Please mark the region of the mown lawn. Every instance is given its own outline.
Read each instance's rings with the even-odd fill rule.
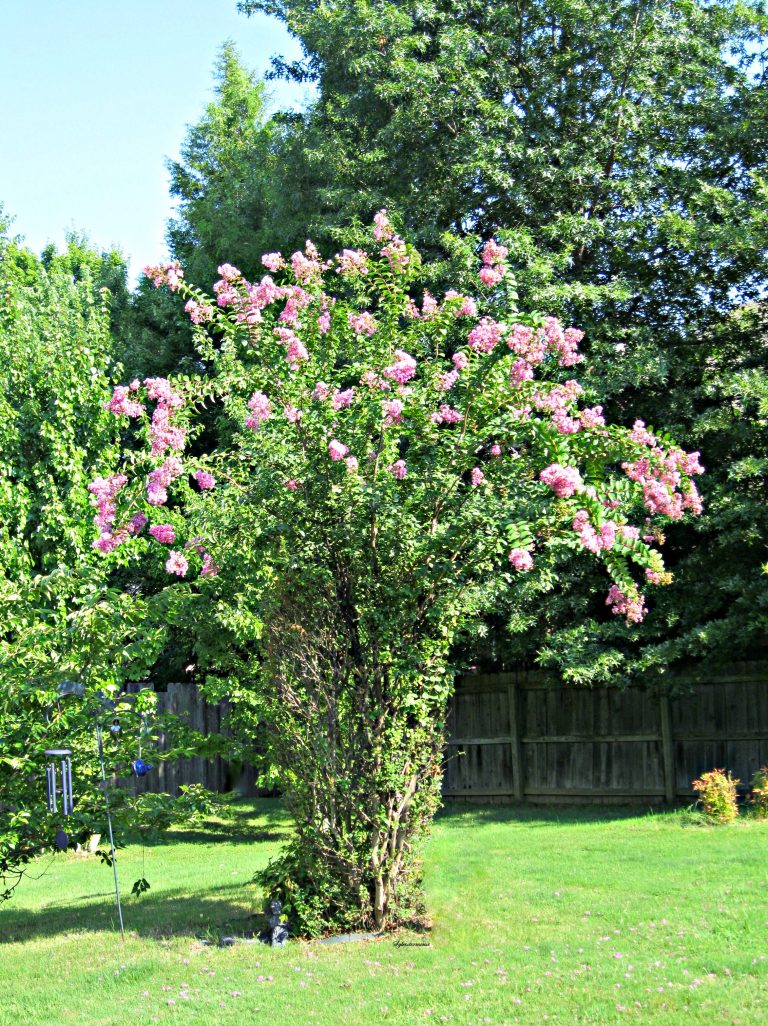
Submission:
[[[768,824],[749,820],[724,829],[687,827],[682,816],[614,810],[448,809],[439,819],[427,852],[426,877],[432,933],[339,945],[293,943],[281,951],[241,942],[230,948],[205,946],[200,938],[246,933],[261,896],[248,881],[278,847],[288,825],[278,802],[267,800],[239,805],[233,823],[176,833],[144,855],[152,890],[140,899],[125,897],[124,910],[129,936],[124,946],[115,934],[110,869],[74,855],[41,865],[0,914],[0,1025],[59,1023],[126,1026],[173,1022],[217,1026],[269,1023],[275,1026],[450,1023],[465,1024],[601,1024],[618,1023],[761,1026],[768,1022]],[[133,845],[119,853],[123,893],[142,872],[142,848]]]

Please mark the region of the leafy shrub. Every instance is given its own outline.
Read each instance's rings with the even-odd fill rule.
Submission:
[[[732,822],[738,816],[737,795],[736,789],[740,781],[731,777],[730,773],[722,769],[715,769],[704,774],[692,782],[692,789],[700,795],[699,799],[704,813],[710,821],[722,823]]]
[[[751,782],[752,792],[750,803],[755,816],[759,818],[768,818],[768,766],[762,766],[754,775]]]

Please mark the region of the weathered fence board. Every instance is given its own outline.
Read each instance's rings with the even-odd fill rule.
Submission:
[[[668,801],[692,798],[691,781],[706,770],[723,766],[747,784],[756,769],[768,763],[768,664],[742,664],[732,669],[696,679],[667,681],[663,690],[648,687],[577,689],[532,673],[467,676],[459,682],[448,721],[449,729],[443,793],[446,798],[488,798],[543,801],[623,800]]]

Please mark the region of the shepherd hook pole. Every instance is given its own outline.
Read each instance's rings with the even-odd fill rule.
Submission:
[[[120,900],[116,856],[113,837],[112,823],[108,798],[101,723],[97,721],[97,730],[98,748],[108,828],[110,844],[110,850],[114,879],[116,901],[121,938],[125,942],[125,934]]]

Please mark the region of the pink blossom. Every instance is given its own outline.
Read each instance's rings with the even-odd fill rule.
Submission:
[[[212,577],[217,576],[219,572],[219,568],[210,553],[204,551],[202,561],[202,565],[200,573],[200,577]]]
[[[415,376],[417,368],[417,363],[415,359],[402,349],[395,350],[396,362],[389,366],[385,367],[382,373],[384,377],[394,381],[399,384],[405,384]]]
[[[482,470],[477,465],[472,469],[471,476],[471,484],[475,487],[479,485],[485,480],[485,476]]]
[[[336,258],[338,262],[337,273],[346,276],[353,276],[367,275],[369,272],[368,255],[365,251],[357,250],[344,249],[341,254],[337,254]]]
[[[485,266],[491,266],[505,261],[508,255],[508,248],[497,243],[493,239],[489,239],[484,245],[482,252],[482,261]]]
[[[305,244],[305,253],[298,251],[291,255],[291,265],[293,273],[297,281],[307,283],[320,276],[323,268],[316,249],[309,239]]]
[[[234,281],[242,276],[240,270],[228,263],[224,263],[218,267],[217,271],[221,278],[229,282]]]
[[[116,415],[124,415],[130,418],[135,418],[140,416],[144,412],[145,408],[143,404],[129,398],[130,390],[127,386],[116,386],[114,390],[111,399],[103,407]]]
[[[351,456],[347,456],[345,461],[347,468],[351,473],[357,470],[359,465],[358,459],[353,455],[349,455]]]
[[[401,459],[388,466],[388,470],[396,479],[401,480],[405,478],[408,472],[406,464],[404,460]]]
[[[327,399],[330,393],[330,388],[324,381],[318,381],[315,386],[312,393],[313,398],[320,401]]]
[[[439,305],[437,301],[426,289],[423,296],[421,317],[426,320],[430,320],[434,318],[439,309]]]
[[[215,477],[207,471],[199,470],[194,473],[194,478],[198,485],[203,490],[209,490],[215,487],[216,481]]]
[[[700,515],[703,511],[703,503],[694,482],[689,482],[685,488],[682,498],[682,504],[683,508],[688,510],[695,515]]]
[[[555,345],[560,354],[559,363],[560,367],[569,367],[583,361],[584,357],[577,352],[577,348],[583,337],[584,333],[578,329],[569,326],[558,338]]]
[[[469,365],[469,359],[466,353],[459,351],[452,356],[452,361],[456,369],[460,371],[466,369]]]
[[[409,262],[406,242],[395,234],[388,245],[382,248],[381,255],[387,259],[392,269],[396,271],[403,271]]]
[[[386,427],[401,421],[404,407],[403,401],[399,399],[395,399],[382,402],[382,408],[385,418],[384,422]]]
[[[289,423],[299,423],[303,416],[303,411],[292,405],[284,406],[284,413]]]
[[[492,287],[499,283],[504,278],[504,272],[502,268],[498,268],[483,266],[480,270],[478,275],[482,283],[488,287]]]
[[[149,532],[152,537],[159,542],[163,544],[173,544],[176,537],[175,531],[172,525],[168,524],[161,524],[150,527]]]
[[[119,492],[128,482],[127,476],[123,474],[111,474],[106,477],[97,477],[87,486],[92,495],[91,501],[98,511],[94,519],[95,525],[101,530],[105,530],[113,525],[116,515],[116,497]]]
[[[477,306],[475,300],[470,297],[463,296],[454,290],[449,290],[445,295],[445,302],[459,300],[460,303],[453,312],[456,318],[463,316],[473,317],[477,316]]]
[[[433,423],[440,424],[444,423],[449,424],[457,423],[462,420],[463,416],[459,411],[446,404],[442,404],[438,411],[434,412],[430,415],[430,419]]]
[[[180,476],[183,471],[182,461],[176,457],[168,457],[161,465],[150,472],[147,478],[147,500],[149,504],[157,506],[165,504],[168,497],[167,489],[173,481]]]
[[[592,430],[605,425],[605,418],[602,416],[603,406],[594,406],[596,407],[585,408],[579,412],[579,417],[582,427],[588,430]]]
[[[189,566],[188,562],[182,553],[176,550],[172,550],[165,564],[166,571],[170,574],[175,574],[182,577],[188,572]]]
[[[289,328],[279,326],[274,328],[274,334],[278,337],[280,344],[286,345],[286,358],[291,369],[296,369],[299,363],[309,360],[309,355],[307,349],[295,333]]]
[[[526,381],[532,380],[534,376],[534,371],[530,364],[524,359],[521,358],[514,361],[510,368],[510,382],[513,387],[519,387]]]
[[[262,263],[270,272],[275,273],[286,266],[285,260],[279,252],[264,254],[261,258]]]
[[[502,450],[501,446],[497,444],[493,444],[490,450],[491,455],[494,457],[500,457],[502,454]]]
[[[142,513],[137,513],[130,520],[127,528],[130,534],[137,534],[141,532],[148,522],[148,517]]]
[[[408,296],[405,301],[404,315],[410,319],[416,320],[421,318],[420,312],[416,304],[412,298]]]
[[[469,347],[475,351],[486,353],[491,353],[501,339],[505,326],[488,317],[484,317],[470,332],[467,341]]]
[[[375,214],[373,219],[374,225],[373,233],[375,240],[380,241],[390,239],[394,235],[394,231],[388,219],[386,209],[381,209]]]
[[[354,388],[349,388],[343,391],[336,391],[332,397],[331,404],[334,410],[341,410],[350,406],[354,397]]]
[[[513,548],[509,554],[509,561],[518,571],[527,572],[533,570],[534,562],[531,553],[527,550],[519,548]]]
[[[178,261],[174,261],[162,263],[156,266],[147,265],[144,269],[144,273],[153,283],[157,287],[166,284],[171,291],[177,291],[183,278],[184,274]]]
[[[570,417],[564,411],[560,410],[553,415],[552,421],[555,427],[560,434],[568,435],[577,433],[581,428],[581,424],[580,420]]]
[[[634,423],[632,430],[629,435],[630,439],[638,444],[645,445],[652,447],[656,445],[656,437],[646,429],[644,421],[637,419]]]
[[[657,585],[661,584],[662,578],[661,572],[654,571],[649,568],[645,569],[645,576],[649,583]]]
[[[285,487],[290,491],[294,491],[299,487],[299,483],[296,479],[290,479],[285,482]]]
[[[348,322],[356,334],[365,334],[371,337],[376,331],[378,326],[376,320],[370,312],[365,311],[360,314],[348,313]]]
[[[214,309],[209,303],[203,302],[198,302],[191,298],[185,305],[185,311],[189,316],[192,323],[198,325],[212,320],[214,316]]]
[[[147,502],[151,505],[157,506],[164,505],[167,501],[168,497],[168,493],[166,488],[158,484],[152,483],[147,486]]]
[[[442,373],[439,378],[439,385],[442,390],[447,391],[451,389],[459,378],[459,371],[455,369],[453,371]]]
[[[246,417],[245,424],[250,428],[257,429],[263,421],[267,420],[271,415],[271,405],[267,396],[261,390],[253,393],[247,405],[253,412],[253,417]]]
[[[347,446],[334,439],[329,444],[328,448],[331,459],[335,461],[340,461],[347,455],[349,451]]]
[[[101,533],[97,539],[92,544],[93,548],[105,554],[111,553],[128,539],[128,531],[122,530],[114,533],[105,531]]]
[[[562,498],[568,498],[583,487],[581,476],[576,468],[557,464],[551,464],[541,472],[539,476],[541,481],[551,487],[557,497]]]
[[[642,621],[647,610],[644,606],[644,596],[627,597],[617,585],[611,585],[606,600],[606,605],[611,606],[611,610],[614,615],[624,615],[628,624],[637,623]]]

